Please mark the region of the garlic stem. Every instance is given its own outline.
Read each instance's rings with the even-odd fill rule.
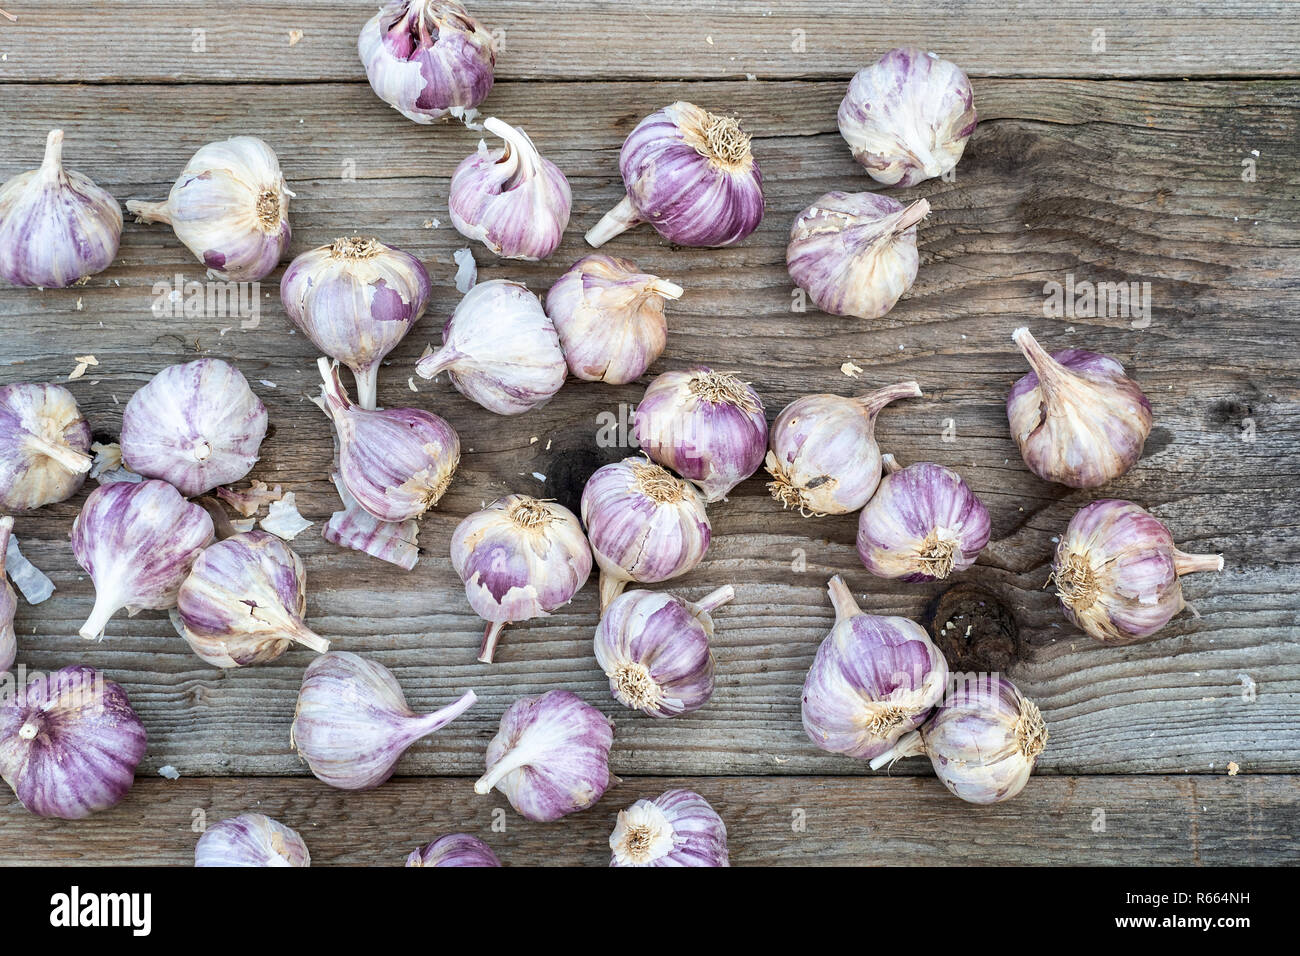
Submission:
[[[1040,387],[1048,385],[1064,376],[1068,376],[1072,374],[1038,344],[1026,326],[1014,330],[1012,337],[1013,341],[1018,347],[1039,378]]]
[[[300,625],[289,632],[293,640],[319,653],[324,653],[329,650],[330,642],[317,634],[304,625]]]
[[[1199,572],[1222,571],[1224,566],[1224,558],[1220,555],[1198,555],[1188,554],[1174,549],[1174,564],[1177,575],[1181,577],[1185,574]]]
[[[328,358],[321,356],[318,360],[318,368],[322,376],[324,385],[323,390],[326,402],[333,409],[339,411],[346,411],[352,404],[343,388],[338,370],[338,363],[332,363]],[[331,411],[330,418],[334,418]]]
[[[629,582],[624,579],[615,578],[602,569],[599,576],[600,608],[602,612],[623,592]]]
[[[95,604],[89,617],[79,631],[81,637],[88,640],[99,640],[103,638],[107,623],[121,606],[107,591],[97,590]]]
[[[435,352],[422,358],[417,362],[416,369],[417,374],[426,379],[434,379],[438,374],[452,366],[460,355],[448,346],[444,346]]]
[[[487,622],[477,660],[484,663],[493,663],[494,653],[504,627],[510,622],[503,621]]]
[[[649,291],[668,299],[676,300],[684,294],[684,289],[676,284],[664,279],[655,279],[648,287]]]
[[[903,469],[894,456],[888,453],[884,453],[881,457],[882,465],[886,473],[892,474]]]
[[[828,589],[831,601],[836,613],[837,621],[847,619],[862,613],[849,588],[840,575],[835,575],[828,583]]]
[[[895,226],[894,233],[898,234],[920,223],[930,212],[930,205],[926,199],[920,199],[908,206],[899,214],[899,218]]]
[[[506,145],[506,155],[502,159],[513,163],[512,175],[503,185],[503,191],[512,188],[517,185],[520,178],[530,178],[539,172],[539,154],[531,139],[523,132],[495,117],[489,117],[484,122],[485,130],[502,139]]]
[[[52,459],[73,473],[80,474],[88,472],[93,464],[93,458],[77,451],[69,446],[32,434],[27,437],[27,445],[35,451]]]
[[[914,381],[908,381],[884,387],[866,395],[860,396],[855,399],[862,406],[868,417],[874,419],[879,412],[887,405],[897,399],[907,397],[921,397],[923,393],[918,383]]]
[[[626,196],[600,220],[585,236],[586,241],[593,247],[598,248],[623,232],[645,221],[634,206],[630,197]]]
[[[536,749],[520,745],[516,745],[511,749],[486,773],[475,782],[474,789],[477,794],[484,795],[490,792],[506,775],[531,763]]]
[[[145,223],[160,222],[171,224],[171,217],[167,202],[153,202],[130,200],[126,202],[127,211],[136,216],[140,221]]]
[[[925,752],[924,743],[919,731],[910,731],[899,738],[891,749],[871,760],[869,765],[872,770],[876,770],[885,765],[906,757],[921,755]]]
[[[710,612],[734,599],[735,595],[734,588],[730,585],[725,585],[715,590],[707,595],[694,605],[696,614],[702,612],[706,613]]]
[[[419,727],[419,732],[414,739],[418,739],[442,728],[467,711],[478,699],[474,691],[469,690],[458,700],[432,713],[414,718],[415,725]]]
[[[6,19],[11,22],[17,22],[17,16],[9,13],[1,8],[0,11],[0,16],[2,16]]]
[[[64,135],[62,129],[54,129],[48,135],[43,161],[40,169],[42,176],[48,179],[57,178],[62,174],[62,165],[61,158]]]
[[[376,364],[368,368],[360,370],[353,369],[354,378],[356,383],[357,399],[356,403],[361,409],[372,410],[377,410],[377,379],[379,366]]]

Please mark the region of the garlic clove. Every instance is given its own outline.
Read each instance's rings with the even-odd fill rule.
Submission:
[[[9,516],[0,516],[0,672],[8,672],[16,659],[17,647],[14,620],[17,608],[17,596],[6,575],[7,552],[15,520]]]
[[[23,512],[66,500],[81,488],[93,463],[90,455],[91,431],[71,392],[59,385],[24,383],[0,387],[0,511]]]
[[[248,813],[221,821],[207,828],[200,837],[195,846],[195,867],[310,867],[310,853],[300,835],[294,830],[262,814]]]
[[[446,835],[417,850],[411,852],[405,863],[405,867],[501,867],[500,862],[489,846],[481,840],[469,834],[456,833]]]
[[[611,867],[729,867],[729,861],[725,823],[702,796],[692,791],[677,789],[666,792],[653,800],[640,800],[627,809],[619,812],[616,825],[609,841],[612,852]]]

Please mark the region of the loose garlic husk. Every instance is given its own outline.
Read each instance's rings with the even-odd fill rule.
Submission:
[[[262,814],[248,813],[221,821],[207,828],[200,837],[195,846],[195,867],[310,867],[310,853],[300,835],[294,830]]]
[[[453,833],[444,836],[408,854],[405,867],[501,867],[500,862],[489,846],[481,840],[469,834]]]
[[[55,129],[48,134],[43,162],[38,168],[17,175],[0,186],[0,278],[18,286],[54,288],[69,287],[109,267],[117,255],[123,224],[121,209],[115,199],[86,176],[62,167],[63,130]]]
[[[839,128],[854,156],[872,178],[886,185],[911,186],[954,169],[977,123],[970,81],[957,65],[915,48],[901,48],[890,51],[870,67],[860,70],[853,78],[838,111]]]
[[[461,162],[455,171],[449,187],[448,208],[453,225],[464,237],[481,242],[499,257],[535,261],[547,258],[559,246],[570,217],[571,191],[567,179],[555,164],[542,157],[524,130],[490,116],[484,124],[486,130],[505,141],[502,150],[488,150],[485,145]]]
[[[280,283],[280,299],[289,318],[324,354],[348,366],[355,376],[359,406],[372,410],[377,407],[377,376],[381,362],[399,343],[424,313],[432,290],[429,274],[418,258],[372,237],[344,237],[293,258]]]
[[[874,435],[877,416],[886,405],[899,398],[921,396],[917,382],[904,382],[855,398],[824,394],[805,396],[790,404],[778,415],[770,431],[770,449],[764,465],[774,480],[767,485],[773,497],[787,507],[797,508],[804,516],[851,513],[866,505],[881,480],[881,456]]]
[[[17,608],[17,596],[6,575],[6,555],[14,524],[13,518],[9,516],[0,516],[0,672],[7,672],[12,666],[16,658],[17,648],[14,620]]]
[[[554,283],[546,297],[546,311],[555,326],[570,373],[584,381],[602,381],[617,385],[635,381],[662,353],[666,343],[667,325],[664,313],[665,301],[680,298],[684,291],[680,286],[650,274],[640,273],[632,261],[597,253],[581,258]]]
[[[205,145],[195,153],[172,188],[166,202],[127,201],[127,210],[145,222],[163,222],[171,225],[178,238],[208,268],[228,281],[258,281],[274,270],[290,244],[291,232],[288,216],[289,198],[295,195],[288,189],[274,151],[257,137],[239,136]]]
[[[591,574],[592,554],[578,518],[564,506],[523,495],[509,495],[466,517],[457,527],[451,539],[451,564],[465,586],[466,597],[477,614],[488,622],[477,659],[490,663],[503,628],[508,624],[545,616],[569,602]]]
[[[792,227],[787,248],[787,265],[790,276],[824,312],[874,320],[888,313],[915,281],[919,263],[916,245],[916,226],[930,211],[928,200],[920,199],[906,206],[883,194],[866,192],[853,194],[836,191],[825,194],[799,214]]]
[[[520,414],[544,405],[560,390],[568,371],[555,327],[544,311],[537,297],[521,284],[505,280],[492,280],[475,285],[462,299],[444,329],[442,348],[418,360],[415,372],[427,380],[446,370],[454,387],[465,396],[499,415]]]
[[[617,779],[609,771],[608,760],[613,741],[613,725],[604,715],[569,691],[555,690],[539,696],[518,698],[504,713],[499,731],[489,744],[486,753],[486,772],[474,785],[475,792],[483,796],[495,788],[502,792],[515,810],[531,821],[548,822],[592,806]]]
[[[1006,402],[1009,425],[1026,465],[1038,477],[1077,488],[1094,488],[1126,473],[1138,460],[1152,425],[1151,405],[1137,383],[1126,376],[1122,365],[1113,358],[1084,350],[1068,349],[1049,355],[1024,327],[1014,331],[1013,338],[1034,370],[1014,384]]]
[[[729,867],[726,828],[724,822],[703,797],[692,791],[677,789],[668,791],[653,800],[639,800],[626,810],[620,811],[609,842],[612,853],[610,867]]]
[[[1153,635],[1185,607],[1180,578],[1187,573],[1223,570],[1225,560],[1219,555],[1193,555],[1177,550],[1170,530],[1160,520],[1132,502],[1109,499],[1091,502],[1075,514],[1059,542],[1054,559],[1052,576],[1065,614],[1080,628],[1102,643],[1123,643]]]
[[[694,487],[648,460],[633,457],[603,466],[593,473],[585,486],[581,500],[581,513],[600,572],[600,603],[603,611],[629,582],[654,583],[686,574],[701,562],[712,537],[703,497]]]
[[[0,387],[0,512],[23,512],[66,500],[81,488],[93,463],[90,455],[91,431],[71,392],[59,385],[23,383]]]
[[[689,602],[669,593],[634,590],[618,595],[603,613],[594,638],[595,659],[609,679],[612,696],[624,705],[653,717],[671,717],[697,710],[707,702],[714,690],[715,661],[710,645],[714,627],[710,613],[734,598],[734,589],[728,585],[713,591],[698,602]]]

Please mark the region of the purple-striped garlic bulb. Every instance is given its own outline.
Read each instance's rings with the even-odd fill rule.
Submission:
[[[880,482],[882,470],[881,454],[875,439],[876,419],[883,407],[897,399],[922,395],[917,382],[902,382],[859,397],[848,398],[829,394],[804,395],[783,409],[770,429],[770,449],[764,465],[773,479],[767,486],[773,497],[785,507],[797,508],[804,516],[851,513],[866,505]]]
[[[277,537],[262,530],[235,534],[204,549],[178,592],[176,615],[177,630],[199,657],[215,666],[229,668],[276,660],[296,642],[322,654],[330,644],[304,624],[306,604],[305,572],[299,555]]]
[[[972,87],[965,73],[954,64],[917,48],[900,48],[889,51],[870,67],[862,69],[853,77],[838,112],[839,129],[855,157],[873,179],[886,185],[912,186],[927,179],[941,176],[955,167],[977,123]]]
[[[490,150],[480,141],[480,149],[458,164],[449,186],[448,207],[452,224],[464,237],[481,242],[499,257],[532,261],[544,260],[559,246],[570,217],[571,191],[567,179],[556,165],[542,156],[524,130],[490,116],[484,124],[486,130],[504,141],[503,149]]]
[[[66,500],[81,488],[93,463],[90,455],[91,431],[71,392],[60,385],[22,383],[0,387],[0,512],[23,512]]]
[[[1167,525],[1139,506],[1129,501],[1106,499],[1092,502],[1074,514],[1056,549],[1052,577],[1063,608],[1068,618],[1092,637],[1104,643],[1124,643],[1153,635],[1185,607],[1180,578],[1188,573],[1223,570],[1224,562],[1222,555],[1193,555],[1178,550]]]
[[[294,195],[288,188],[274,151],[262,140],[248,135],[206,144],[195,153],[172,188],[166,202],[127,201],[127,210],[144,222],[163,222],[171,225],[178,239],[209,269],[228,281],[257,281],[272,273],[289,246],[292,233],[288,219],[289,198]]]
[[[136,767],[146,751],[146,731],[122,688],[89,666],[74,665],[34,678],[0,705],[0,774],[26,809],[41,816],[76,820],[116,805],[131,788]]]
[[[146,480],[138,483],[118,482],[102,485],[91,492],[74,522],[71,533],[72,548],[78,564],[91,575],[97,593],[92,613],[80,630],[81,637],[95,641],[103,637],[106,624],[113,614],[124,607],[132,617],[142,609],[169,609],[176,606],[178,593],[198,556],[214,539],[214,525],[205,508],[185,500],[173,486],[159,480]]]
[[[337,365],[322,357],[317,362],[324,381],[322,406],[335,426],[338,440],[338,466],[340,479],[362,509],[381,521],[400,522],[419,517],[436,504],[449,485],[460,459],[460,444],[456,432],[442,417],[417,408],[363,409],[350,401],[341,383]]]
[[[7,672],[12,666],[16,658],[17,648],[14,620],[17,608],[17,596],[6,575],[6,561],[7,551],[15,520],[10,516],[0,516],[0,672]]]
[[[588,243],[596,248],[640,222],[649,222],[665,239],[683,246],[702,247],[730,246],[743,240],[759,226],[764,212],[763,177],[750,149],[750,135],[744,132],[735,118],[715,115],[693,104],[681,100],[644,118],[628,136],[620,153],[620,168],[627,195],[585,236]]]
[[[463,5],[453,0],[397,0],[387,3],[365,24],[358,38],[358,52],[375,95],[408,118],[423,125],[446,119],[450,115],[463,119],[486,98],[494,82],[495,48],[493,36],[472,18]]]
[[[922,198],[906,206],[884,194],[868,192],[852,193],[833,191],[822,196],[799,214],[792,227],[787,247],[787,265],[790,276],[823,312],[875,320],[889,312],[915,281],[919,263],[916,241],[916,227],[931,210],[928,201]]]
[[[1009,425],[1027,467],[1040,478],[1077,488],[1095,488],[1127,472],[1139,459],[1152,426],[1151,405],[1139,385],[1125,374],[1123,366],[1111,357],[1079,349],[1068,349],[1048,355],[1025,327],[1014,331],[1013,339],[1034,369],[1014,384],[1006,401]]]
[[[662,353],[666,343],[667,325],[664,313],[665,301],[680,298],[684,291],[680,286],[650,274],[640,273],[632,261],[595,252],[577,261],[548,291],[545,310],[554,323],[570,373],[581,380],[625,384],[638,379]]]
[[[956,471],[937,464],[924,462],[901,467],[891,454],[882,455],[885,473],[879,486],[858,517],[857,551],[866,569],[876,576],[913,582],[940,580],[971,566],[990,538],[990,521],[988,511]]]
[[[200,837],[195,846],[195,867],[310,867],[310,852],[298,832],[263,814],[248,813],[221,821],[207,828]]]
[[[500,867],[501,863],[488,845],[477,837],[463,833],[454,833],[443,836],[421,848],[411,852],[406,859],[405,867]]]
[[[818,649],[802,690],[802,724],[810,739],[822,750],[868,760],[891,750],[900,737],[920,725],[945,692],[949,673],[945,658],[920,625],[906,618],[863,613],[842,578],[836,575],[827,584],[836,614],[835,624]]]
[[[415,369],[422,378],[431,379],[446,370],[455,389],[492,412],[504,415],[520,414],[545,404],[560,390],[568,371],[554,324],[544,311],[538,298],[522,284],[505,280],[492,280],[475,285],[462,299],[443,331],[443,348],[420,359]]]
[[[115,198],[87,177],[62,166],[63,130],[55,129],[48,134],[42,166],[17,175],[0,186],[0,278],[17,286],[63,289],[104,270],[113,262],[118,251],[123,224],[121,209]]]
[[[318,779],[333,787],[351,790],[373,789],[389,779],[402,755],[415,742],[445,726],[470,708],[478,699],[473,691],[467,691],[461,698],[433,713],[421,716],[410,709],[395,676],[383,665],[349,652],[328,652],[315,658],[304,673],[290,734],[290,742]]]
[[[611,694],[623,705],[654,717],[671,717],[697,710],[707,702],[714,690],[715,659],[709,643],[715,629],[710,613],[734,598],[734,589],[728,585],[711,592],[698,602],[688,602],[672,594],[638,589],[625,592],[609,603],[602,616],[594,637],[595,659],[609,679]]]
[[[600,572],[600,600],[602,611],[630,582],[655,583],[686,574],[700,563],[712,538],[703,496],[693,486],[644,458],[632,457],[600,467],[586,483],[581,500],[581,514]]]
[[[634,414],[634,431],[638,444],[649,457],[700,487],[707,502],[722,501],[737,484],[754,474],[763,463],[768,441],[768,429],[763,405],[755,389],[734,375],[702,366],[687,370],[663,372],[648,386]]]
[[[591,574],[592,554],[578,518],[563,505],[513,493],[466,517],[453,533],[450,550],[452,566],[465,586],[466,597],[477,614],[488,622],[477,659],[490,664],[505,625],[544,616],[569,603]]]
[[[259,459],[259,450],[268,428],[268,412],[237,367],[219,359],[207,358],[165,368],[132,396],[125,407],[119,443],[124,464],[135,473],[169,482],[186,496],[193,497],[244,478]]]
[[[729,867],[726,825],[705,799],[693,791],[674,788],[651,800],[640,800],[618,814],[616,825],[608,841],[612,852],[610,867]]]
[[[418,258],[372,237],[345,237],[297,256],[286,269],[280,285],[280,297],[288,318],[326,355],[346,365],[355,375],[359,405],[367,410],[377,408],[377,376],[381,362],[394,349],[425,312],[431,292],[430,276]]]
[[[504,712],[499,730],[486,749],[486,772],[474,785],[475,792],[483,796],[495,788],[501,791],[517,812],[532,821],[547,822],[593,806],[617,779],[610,773],[608,762],[613,740],[613,724],[599,711],[568,691],[554,690],[536,697],[521,697]]]

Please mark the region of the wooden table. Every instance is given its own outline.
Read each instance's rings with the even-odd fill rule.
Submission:
[[[431,309],[380,376],[380,402],[432,408],[457,427],[466,453],[448,495],[423,523],[421,563],[409,573],[323,542],[319,530],[335,507],[328,423],[313,404],[316,353],[280,310],[277,272],[261,284],[257,328],[221,316],[155,317],[156,285],[205,277],[167,227],[127,224],[118,262],[80,289],[0,291],[0,383],[65,380],[83,353],[100,362],[70,386],[101,440],[115,440],[125,400],[163,366],[207,354],[235,361],[269,408],[273,428],[253,476],[292,489],[315,526],[293,541],[309,569],[309,622],[338,648],[359,651],[393,668],[414,707],[432,710],[472,687],[482,701],[452,726],[411,749],[394,780],[370,794],[335,792],[308,775],[287,740],[306,651],[234,672],[203,665],[158,612],[114,619],[98,645],[77,638],[93,589],[71,556],[67,532],[84,496],[17,518],[24,550],[59,586],[47,604],[19,609],[20,661],[33,670],[86,662],[125,686],[151,737],[135,788],[119,807],[76,824],[39,819],[0,794],[0,862],[188,864],[200,822],[258,809],[302,831],[318,864],[399,864],[408,850],[450,830],[480,833],[508,864],[603,864],[616,810],[675,785],[698,789],[728,822],[733,863],[1293,863],[1300,859],[1300,662],[1297,591],[1300,260],[1296,227],[1300,204],[1300,11],[1285,0],[1181,4],[1034,0],[1018,4],[793,0],[771,3],[478,0],[472,11],[504,41],[487,112],[524,127],[573,184],[573,218],[563,246],[547,263],[500,262],[476,246],[481,278],[516,278],[540,293],[586,249],[581,236],[621,195],[617,150],[641,116],[679,98],[743,117],[766,177],[768,216],[751,239],[728,250],[675,249],[644,226],[607,247],[684,286],[657,371],[707,362],[755,383],[771,415],[808,391],[853,393],[914,377],[926,393],[881,415],[879,441],[905,461],[933,460],[958,468],[991,510],[994,540],[963,579],[993,592],[1019,624],[1008,674],[1041,706],[1052,735],[1035,779],[1017,800],[982,810],[953,799],[916,759],[881,774],[811,746],[799,723],[803,675],[832,618],[825,581],[843,573],[869,611],[918,617],[943,589],[871,579],[854,554],[855,517],[808,519],[780,509],[755,477],[710,512],[716,537],[704,563],[672,588],[690,598],[731,582],[738,598],[717,614],[718,691],[700,713],[658,722],[616,706],[592,654],[596,582],[554,616],[508,629],[495,666],[474,661],[481,629],[446,558],[458,520],[504,492],[525,492],[573,504],[592,469],[629,451],[597,444],[601,413],[625,414],[644,388],[571,383],[546,407],[517,418],[494,417],[439,382],[408,389],[414,362],[456,303],[452,252],[468,243],[447,223],[448,176],[481,134],[412,124],[373,96],[357,59],[354,40],[373,4],[330,1],[253,3],[4,1],[17,23],[0,20],[0,180],[37,165],[48,129],[66,130],[65,159],[123,200],[161,198],[196,147],[233,134],[256,134],[275,147],[292,188],[293,254],[359,230],[420,255],[436,283]],[[956,61],[972,75],[980,123],[954,176],[904,192],[931,200],[917,284],[886,318],[872,322],[795,311],[783,253],[791,218],[824,191],[874,188],[837,134],[836,110],[851,74],[894,45],[920,43]],[[1140,465],[1097,495],[1044,483],[1027,472],[1006,428],[1004,395],[1026,368],[1009,335],[1024,323],[1052,349],[1080,346],[1118,356],[1150,395],[1156,423]],[[1135,499],[1168,523],[1184,551],[1223,553],[1227,569],[1184,579],[1191,611],[1143,644],[1103,648],[1066,623],[1046,582],[1055,539],[1079,506],[1101,495]],[[555,688],[572,689],[618,722],[613,768],[625,780],[595,808],[555,824],[530,824],[470,787],[503,710],[514,698]],[[1150,316],[1044,317],[1044,285],[1073,280],[1150,282]],[[971,647],[976,664],[996,659],[997,646]]]

